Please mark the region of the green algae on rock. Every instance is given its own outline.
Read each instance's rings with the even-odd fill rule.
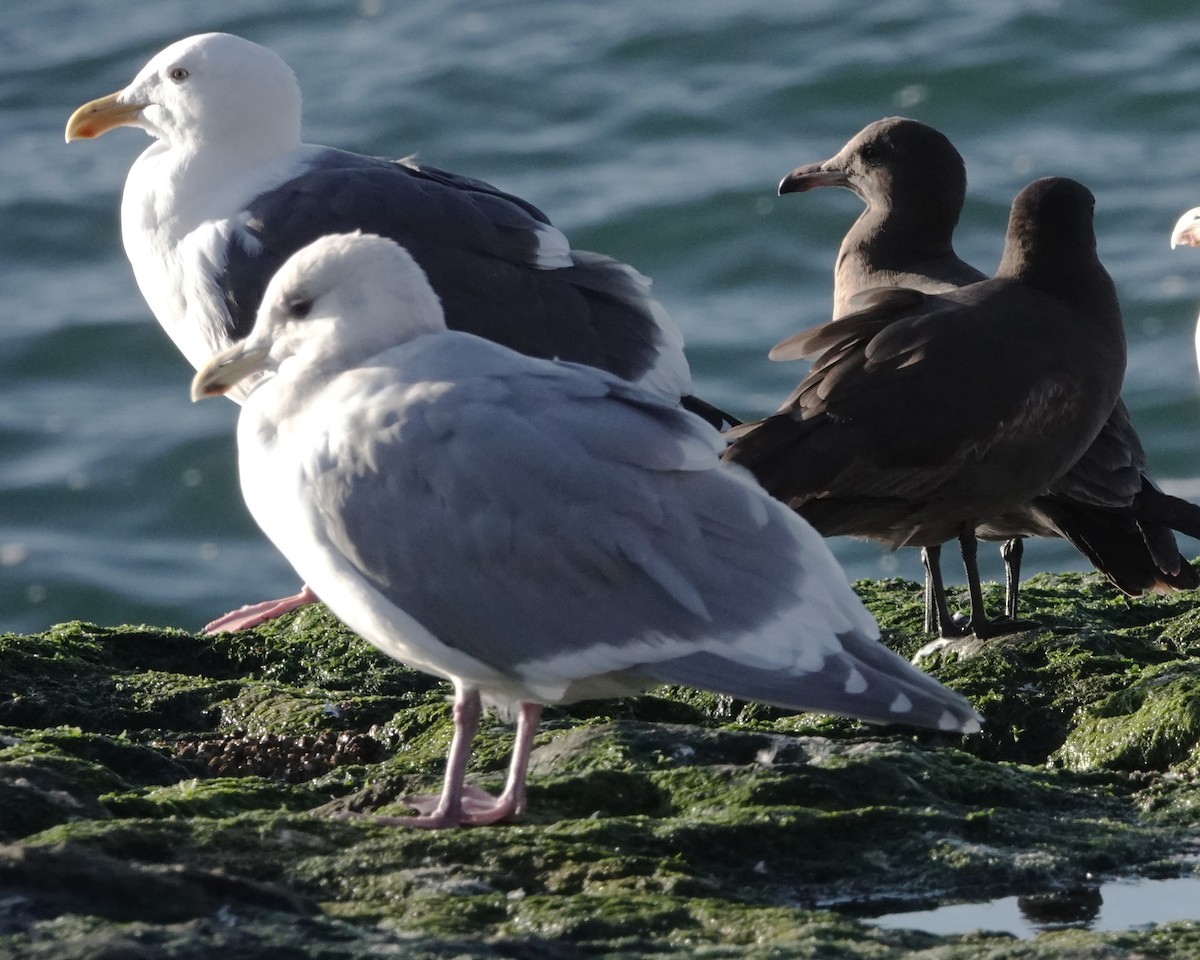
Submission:
[[[209,637],[153,628],[65,624],[35,636],[0,635],[0,917],[0,953],[19,957],[156,956],[368,957],[1001,957],[1200,956],[1200,931],[1187,924],[1126,933],[1055,932],[1024,942],[984,933],[949,937],[879,929],[834,909],[1050,891],[1090,875],[1179,870],[1200,821],[1198,688],[1199,618],[1188,595],[1132,603],[1114,596],[1097,576],[1034,577],[1025,590],[1048,628],[940,650],[921,664],[977,703],[987,719],[984,734],[966,739],[781,711],[671,687],[641,697],[548,710],[530,770],[530,817],[519,825],[428,833],[321,815],[347,809],[399,810],[403,794],[437,785],[449,727],[445,686],[378,655],[317,606],[243,634]],[[857,584],[893,647],[911,656],[922,644],[918,585],[895,580]],[[481,731],[470,774],[486,788],[501,783],[512,731],[490,718]]]
[[[1076,769],[1106,768],[1123,770],[1192,773],[1200,766],[1200,661],[1173,661],[1140,669],[1127,686],[1083,711],[1058,755],[1066,765]]]

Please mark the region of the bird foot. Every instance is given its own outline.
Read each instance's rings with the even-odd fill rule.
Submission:
[[[1041,629],[1042,625],[1034,621],[1016,619],[1006,616],[993,619],[985,620],[980,623],[969,622],[969,632],[979,639],[984,639],[1031,630]]]
[[[204,633],[227,632],[234,632],[252,627],[276,618],[295,609],[318,600],[312,590],[305,586],[297,594],[284,598],[247,605],[218,618],[205,625]]]
[[[442,807],[442,798],[440,794],[405,796],[400,802],[418,811],[417,816],[392,816],[341,810],[331,816],[335,819],[368,819],[375,823],[388,826],[403,826],[421,829],[442,829],[458,826],[484,826],[518,818],[521,814],[523,805],[507,793],[497,797],[469,784],[463,787],[461,811],[457,816]]]
[[[484,826],[518,818],[523,811],[523,805],[506,792],[498,797],[467,783],[463,788],[461,815],[459,821],[460,825]],[[403,798],[402,802],[407,806],[411,806],[425,816],[434,817],[441,797],[421,795]]]
[[[970,619],[962,614],[951,614],[947,622],[939,622],[937,631],[939,640],[951,640],[962,639],[972,634]]]
[[[459,826],[460,820],[446,812],[436,812],[415,816],[391,816],[352,811],[340,811],[331,815],[331,819],[342,820],[368,820],[373,823],[385,826],[402,826],[423,829],[444,829]]]

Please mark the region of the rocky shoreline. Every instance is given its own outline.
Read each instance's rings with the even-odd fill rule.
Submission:
[[[1200,956],[1200,921],[1105,933],[1065,928],[1024,940],[986,932],[947,936],[875,927],[865,915],[941,902],[1078,890],[1111,876],[1172,876],[1191,871],[1200,823],[1200,614],[1193,594],[1126,602],[1096,575],[1057,575],[1029,580],[1022,602],[1047,627],[1001,639],[954,644],[922,660],[925,668],[972,699],[988,720],[983,734],[968,738],[877,728],[835,718],[797,715],[678,688],[546,712],[531,770],[529,816],[520,825],[426,833],[322,816],[342,810],[397,809],[404,793],[437,786],[450,729],[445,686],[385,659],[315,606],[253,632],[213,637],[157,627],[62,624],[42,634],[0,636],[0,955],[25,958],[408,957],[1068,958]],[[891,580],[856,584],[896,650],[911,657],[922,645],[920,585]],[[490,718],[481,732],[471,776],[485,788],[501,784],[512,729]]]

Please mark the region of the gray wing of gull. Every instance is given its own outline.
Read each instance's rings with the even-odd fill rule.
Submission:
[[[479,351],[478,373],[421,399],[400,401],[398,388],[382,385],[334,433],[354,440],[330,449],[313,482],[319,513],[327,519],[327,536],[379,593],[452,647],[505,673],[575,679],[621,673],[685,682],[796,707],[945,727],[974,723],[974,712],[960,699],[878,645],[875,622],[857,600],[821,538],[790,511],[766,496],[744,471],[719,464],[720,436],[700,420],[623,383],[564,365],[519,363],[470,338],[420,338],[407,362],[437,383],[439,362]]]

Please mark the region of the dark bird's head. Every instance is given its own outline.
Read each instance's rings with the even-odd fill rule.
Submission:
[[[998,277],[1016,278],[1051,292],[1070,291],[1073,297],[1089,293],[1088,287],[1097,284],[1111,288],[1112,284],[1098,258],[1094,221],[1095,198],[1089,189],[1075,180],[1061,177],[1047,177],[1032,182],[1020,191],[1012,203],[1003,256],[997,272]]]
[[[930,206],[940,211],[952,230],[965,200],[966,184],[965,165],[961,156],[946,136],[928,125],[907,118],[891,117],[872,122],[852,138],[837,155],[821,163],[800,166],[783,178],[778,187],[780,194],[805,191],[823,186],[840,186],[852,190],[870,207],[887,210],[893,207],[920,204],[927,212]]]

